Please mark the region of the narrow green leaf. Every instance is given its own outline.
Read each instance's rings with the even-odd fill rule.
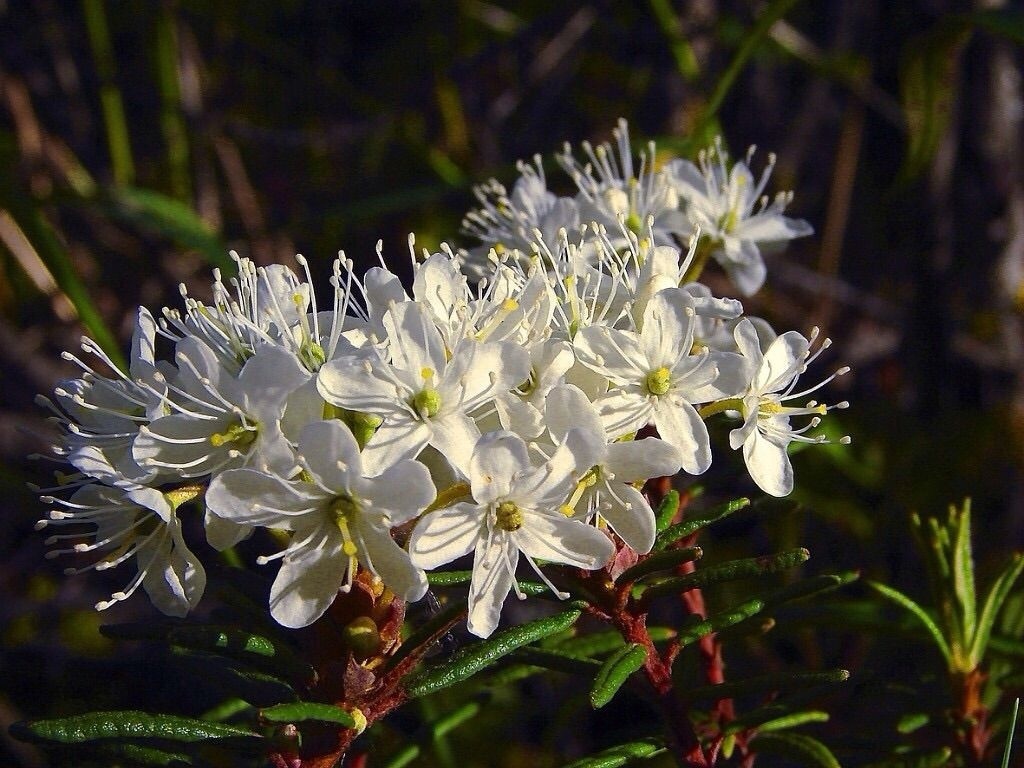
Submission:
[[[616,629],[591,633],[580,637],[575,637],[559,641],[554,648],[579,656],[589,657],[599,656],[616,651],[623,647],[625,643],[620,633]],[[647,627],[648,634],[653,642],[663,642],[677,637],[677,631],[673,628],[658,626]]]
[[[665,531],[671,524],[672,521],[679,509],[680,501],[680,494],[674,489],[667,493],[658,506],[656,513],[656,529],[658,533]]]
[[[160,768],[176,768],[193,765],[193,760],[189,755],[149,746],[127,743],[100,743],[93,748],[105,757],[111,759],[113,764],[120,766],[126,762],[130,765],[156,766]]]
[[[796,723],[816,721],[825,722],[828,718],[828,714],[817,710],[795,711],[791,707],[779,702],[775,702],[739,716],[723,727],[723,734],[734,734],[755,728],[764,728],[769,723],[786,721],[787,718],[797,718],[808,715],[808,719]]]
[[[161,98],[160,121],[167,152],[170,187],[174,196],[181,201],[187,201],[191,195],[191,180],[187,131],[183,114],[179,81],[178,28],[177,19],[172,5],[166,4],[160,8],[156,25],[156,39],[153,48]]]
[[[686,697],[691,700],[712,701],[752,694],[798,690],[820,685],[828,685],[843,682],[849,679],[849,671],[839,668],[820,672],[800,673],[780,673],[753,677],[743,680],[712,685],[695,687],[685,692]]]
[[[515,661],[556,671],[574,674],[594,675],[601,667],[601,662],[582,656],[558,650],[534,647],[526,647],[516,650],[511,656]]]
[[[894,756],[880,762],[872,763],[864,768],[945,768],[949,765],[952,754],[952,750],[946,746],[936,750],[918,751]]]
[[[258,734],[237,726],[163,714],[154,714],[137,711],[103,711],[65,718],[19,722],[11,727],[11,734],[22,740],[40,742],[77,743],[105,739],[136,739],[155,738],[179,742],[195,742],[234,737],[259,738]]]
[[[220,268],[229,274],[234,274],[235,267],[222,240],[196,213],[191,207],[173,198],[153,190],[129,187],[111,190],[111,214],[144,230],[148,229],[168,239],[180,247],[197,251],[212,265]]]
[[[763,723],[759,726],[758,733],[774,732],[789,729],[810,723],[828,722],[829,718],[829,714],[823,711],[810,710],[812,711],[799,712],[794,713],[770,720]]]
[[[565,768],[619,768],[626,765],[632,761],[650,758],[662,753],[666,750],[662,739],[654,737],[649,737],[636,741],[617,745],[590,756],[582,758],[562,767]]]
[[[988,644],[988,650],[1001,655],[1016,658],[1024,658],[1024,640],[1002,636],[991,635]]]
[[[610,702],[621,687],[632,674],[642,668],[647,657],[647,653],[643,644],[631,643],[621,649],[606,660],[599,670],[592,685],[590,693],[590,701],[593,708],[598,710]]]
[[[796,567],[809,559],[811,553],[803,547],[770,555],[755,558],[739,559],[703,568],[687,575],[669,579],[649,587],[643,592],[643,601],[648,602],[667,595],[673,595],[693,589],[702,588],[719,583],[763,576]]]
[[[897,731],[902,734],[909,734],[914,732],[927,725],[931,720],[931,716],[926,713],[919,712],[903,715],[897,723]]]
[[[993,583],[986,597],[973,639],[971,641],[969,653],[970,659],[979,664],[983,658],[989,644],[992,630],[1001,608],[1009,596],[1014,585],[1024,571],[1024,555],[1017,553]]]
[[[472,580],[472,570],[458,570],[456,571],[449,571],[427,572],[428,583],[433,587],[454,586],[456,585],[467,584]]]
[[[355,720],[351,714],[345,710],[333,705],[313,702],[296,702],[294,703],[285,703],[261,709],[259,714],[261,719],[267,722],[278,723],[291,723],[309,721],[325,722],[341,725],[347,728],[354,728]]]
[[[824,574],[801,580],[778,589],[765,596],[766,603],[772,607],[808,597],[827,593],[859,579],[859,573],[852,571],[848,571],[837,574]]]
[[[746,601],[732,608],[716,613],[679,633],[677,641],[682,647],[697,641],[701,638],[712,633],[737,624],[759,613],[765,606],[764,600],[757,598]]]
[[[675,525],[670,526],[659,534],[654,545],[653,551],[660,551],[666,549],[674,542],[687,537],[708,526],[740,510],[750,506],[750,500],[746,498],[739,498],[716,507],[698,518],[683,521]]]
[[[1009,768],[1009,763],[1016,727],[1020,703],[1020,697],[1017,697],[1014,702],[1004,750],[1001,763],[1001,768]]]
[[[661,571],[672,569],[683,563],[699,560],[703,554],[703,550],[699,547],[695,546],[678,549],[672,549],[655,553],[645,558],[619,575],[615,580],[616,584],[626,584],[637,580],[647,575]]]
[[[774,755],[791,759],[813,768],[840,768],[840,764],[831,751],[823,743],[812,737],[803,734],[771,732],[759,734],[751,741],[751,748],[757,754],[763,754]]]
[[[951,664],[952,658],[950,648],[939,627],[924,609],[914,601],[900,591],[879,582],[867,581],[866,584],[884,597],[902,607],[914,615],[929,633],[947,662]]]
[[[953,551],[953,581],[954,593],[960,608],[960,614],[964,645],[970,645],[976,633],[976,603],[977,599],[975,591],[974,566],[971,544],[971,514],[970,499],[966,499],[960,512],[951,509],[955,540]]]
[[[222,656],[171,645],[170,650],[171,655],[182,664],[187,665],[187,673],[204,677],[206,681],[221,688],[223,692],[243,698],[255,706],[267,706],[283,701],[295,701],[298,697],[294,688],[285,680],[271,673],[253,668],[241,661],[226,658]]]
[[[516,649],[568,628],[574,624],[582,612],[578,610],[572,610],[507,629],[493,637],[463,648],[447,662],[417,675],[406,683],[406,690],[410,698],[426,695],[466,680]]]

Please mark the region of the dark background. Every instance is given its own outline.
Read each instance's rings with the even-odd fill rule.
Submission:
[[[853,446],[813,448],[795,457],[798,507],[759,513],[722,529],[715,540],[724,554],[760,553],[775,545],[805,543],[814,553],[811,572],[853,567],[924,599],[927,595],[906,522],[912,510],[930,516],[969,495],[974,501],[977,560],[983,581],[1024,539],[1021,472],[1024,425],[1024,97],[1020,17],[1002,2],[804,0],[759,38],[714,116],[708,100],[768,4],[723,0],[627,2],[317,2],[258,0],[246,3],[8,0],[0,4],[0,506],[0,722],[128,702],[182,704],[158,658],[116,655],[96,625],[156,614],[141,597],[100,617],[89,607],[128,579],[95,574],[66,579],[31,528],[44,509],[24,483],[48,484],[46,463],[23,458],[47,447],[47,423],[32,398],[77,370],[58,355],[77,348],[89,304],[123,348],[136,306],[179,306],[178,283],[207,296],[211,269],[230,247],[262,264],[306,255],[323,281],[338,250],[370,267],[378,238],[397,272],[406,267],[408,232],[423,246],[473,245],[459,233],[460,218],[473,203],[471,185],[492,176],[511,184],[515,160],[543,152],[553,188],[570,191],[549,156],[564,141],[607,140],[618,117],[628,118],[634,140],[656,139],[663,150],[691,153],[719,130],[735,156],[757,143],[755,170],[771,150],[779,159],[769,191],[795,190],[791,214],[811,221],[817,232],[769,259],[768,283],[745,307],[785,330],[819,327],[836,342],[809,377],[848,363],[855,371],[830,387],[828,400],[850,399],[829,430],[854,436]],[[849,665],[856,676],[832,725],[855,762],[870,748],[849,733],[870,720],[878,680],[913,674],[920,645],[855,634],[844,638],[797,636],[778,645],[775,655]],[[523,733],[566,733],[552,715],[539,724],[519,723],[505,759],[550,764],[554,753],[585,749],[594,738],[579,730],[564,751]],[[715,464],[703,482],[710,500],[756,491],[721,438]],[[9,743],[3,763],[38,765],[37,752]],[[720,293],[731,289],[712,267],[707,280]]]

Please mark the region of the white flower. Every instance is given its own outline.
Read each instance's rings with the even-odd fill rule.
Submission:
[[[692,474],[703,473],[711,463],[710,442],[706,426],[694,406],[741,390],[746,381],[742,375],[742,359],[737,355],[704,350],[697,354],[689,354],[693,346],[695,313],[691,296],[680,289],[669,288],[656,294],[647,305],[639,333],[598,326],[585,327],[574,341],[578,361],[609,379],[611,391],[596,402],[606,430],[615,437],[634,432],[653,421],[662,438],[679,451],[683,469]]]
[[[613,131],[615,146],[605,143],[593,148],[587,141],[581,145],[590,163],[584,165],[576,160],[569,144],[555,157],[579,188],[578,203],[582,222],[594,221],[616,232],[620,230],[620,220],[634,235],[643,233],[649,221],[656,244],[671,244],[675,235],[682,235],[687,229],[687,220],[679,210],[680,200],[675,188],[662,172],[655,172],[652,167],[656,153],[654,143],[650,142],[646,151],[639,154],[639,168],[635,168],[629,137],[627,121],[619,119],[618,129]]]
[[[477,280],[494,269],[488,254],[493,249],[498,256],[508,254],[525,261],[534,251],[538,231],[541,238],[554,242],[560,229],[575,231],[580,224],[577,206],[571,198],[559,197],[548,190],[541,160],[538,155],[534,160],[534,167],[519,161],[517,168],[521,174],[510,196],[496,179],[473,189],[482,207],[468,213],[462,223],[464,231],[480,240],[484,244],[464,254],[464,265]]]
[[[296,464],[293,451],[281,432],[280,421],[285,401],[289,395],[310,379],[310,375],[290,352],[281,347],[263,346],[246,362],[237,378],[222,368],[215,353],[198,338],[188,337],[179,341],[176,357],[180,369],[176,381],[169,385],[171,413],[141,428],[134,447],[134,458],[143,466],[152,466],[171,470],[181,477],[198,477],[225,469],[253,465],[287,474]]]
[[[111,599],[96,604],[97,610],[104,610],[129,597],[142,585],[157,609],[168,615],[182,617],[198,604],[205,588],[206,576],[202,565],[184,542],[175,509],[180,502],[196,494],[184,496],[178,491],[161,492],[152,488],[138,487],[110,487],[98,484],[81,486],[67,501],[44,496],[42,501],[59,505],[36,527],[95,525],[92,543],[79,543],[65,549],[52,550],[46,554],[48,558],[67,553],[105,552],[104,558],[86,567],[66,569],[68,574],[113,568],[132,559],[136,562],[137,574],[123,590],[113,593]],[[84,534],[76,533],[51,535],[47,540],[48,545],[71,539],[80,539]]]
[[[581,510],[582,518],[589,521],[604,519],[626,544],[641,554],[649,552],[654,543],[656,532],[655,516],[646,498],[632,484],[641,483],[651,478],[673,475],[680,470],[681,461],[675,448],[663,440],[649,437],[643,439],[608,443],[599,450],[592,467],[582,476],[575,492],[567,503],[568,507]],[[556,444],[563,442],[571,429],[576,428],[599,435],[605,435],[599,415],[582,390],[571,385],[561,385],[551,390],[546,399],[546,425]]]
[[[719,261],[741,293],[748,295],[755,293],[764,282],[766,271],[759,244],[776,243],[811,234],[813,230],[807,221],[785,217],[783,212],[792,199],[792,193],[778,193],[772,201],[763,194],[775,163],[775,156],[770,154],[768,164],[757,182],[748,167],[755,148],[749,150],[745,160],[728,167],[728,157],[719,140],[710,149],[700,151],[697,166],[690,161],[679,159],[671,162],[666,169],[673,185],[684,202],[683,209],[690,222],[714,248],[712,255]]]
[[[528,350],[531,365],[529,374],[525,381],[513,390],[501,393],[496,398],[495,403],[500,421],[504,428],[528,439],[538,437],[544,431],[543,412],[545,400],[552,388],[562,382],[565,374],[575,364],[571,345],[564,341],[550,339],[531,345]]]
[[[422,597],[428,587],[424,573],[411,564],[409,556],[393,539],[389,530],[413,518],[435,499],[435,489],[425,465],[412,461],[401,461],[374,478],[364,476],[359,448],[350,431],[338,421],[322,421],[308,425],[301,434],[298,446],[309,480],[288,481],[250,469],[230,470],[215,477],[205,498],[212,512],[237,524],[282,528],[293,532],[289,546],[276,555],[259,559],[262,563],[281,558],[283,562],[270,592],[270,612],[281,625],[294,628],[309,625],[324,613],[340,591],[348,591],[360,564],[405,600],[414,601]]]
[[[494,399],[497,395],[527,380],[530,368],[526,351],[508,344],[480,342],[467,338],[453,350],[449,361],[441,334],[418,301],[394,304],[383,320],[387,331],[389,361],[375,346],[358,355],[341,356],[323,366],[318,375],[319,392],[328,402],[346,409],[379,416],[384,420],[364,448],[363,463],[371,473],[380,473],[396,462],[416,456],[428,443],[439,451],[458,469],[465,471],[479,431],[470,414]]]
[[[515,587],[515,570],[521,553],[544,581],[550,584],[535,562],[535,558],[591,570],[602,568],[615,551],[610,539],[595,528],[566,516],[559,510],[583,473],[592,465],[602,442],[597,436],[572,429],[550,459],[537,467],[531,462],[525,441],[509,432],[489,432],[478,441],[469,468],[473,502],[461,502],[426,515],[414,529],[408,546],[414,563],[428,570],[475,551],[469,598],[468,630],[479,637],[488,637],[498,624],[501,607],[509,591]]]
[[[77,364],[86,372],[83,378],[60,382],[54,391],[54,399],[40,398],[39,402],[52,410],[65,433],[64,444],[54,449],[83,474],[107,484],[128,486],[149,483],[159,474],[156,468],[142,467],[134,459],[132,449],[140,427],[164,414],[166,389],[158,381],[154,352],[155,322],[148,310],[140,307],[133,334],[128,374],[122,373],[96,343],[89,339],[82,340],[83,349],[102,360],[116,373],[115,379],[100,375],[83,361],[68,352],[63,356]]]
[[[789,442],[827,443],[825,436],[805,436],[806,432],[817,425],[827,410],[849,406],[845,401],[829,407],[811,400],[805,407],[785,406],[784,402],[808,395],[850,369],[843,368],[811,388],[794,393],[799,376],[807,367],[830,343],[827,338],[812,355],[810,346],[817,335],[817,328],[809,340],[797,332],[789,331],[778,336],[763,353],[754,325],[743,319],[735,329],[736,342],[743,355],[751,362],[754,373],[749,386],[740,401],[740,411],[745,423],[730,432],[730,446],[735,450],[742,446],[745,463],[752,478],[762,490],[771,495],[781,497],[789,494],[793,487],[793,469],[787,450]],[[794,429],[790,424],[790,417],[806,415],[813,417],[804,428]],[[843,437],[840,442],[849,443],[849,437]]]

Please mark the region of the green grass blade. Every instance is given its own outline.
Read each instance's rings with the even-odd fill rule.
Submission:
[[[1001,764],[1001,768],[1009,768],[1009,763],[1015,732],[1020,702],[1020,697],[1015,699],[1003,754]]]
[[[998,616],[1000,610],[1008,597],[1014,585],[1024,571],[1024,555],[1018,553],[998,577],[987,594],[977,626],[975,634],[971,642],[969,653],[970,659],[979,664],[986,652],[993,627]]]
[[[473,701],[464,704],[425,728],[426,733],[417,743],[409,744],[384,764],[384,768],[403,768],[421,755],[424,747],[432,741],[441,739],[464,723],[476,716],[481,710],[482,706],[479,702]]]

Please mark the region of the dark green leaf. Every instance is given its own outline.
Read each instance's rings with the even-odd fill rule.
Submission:
[[[103,739],[140,739],[153,738],[181,742],[198,742],[207,740],[237,737],[259,738],[258,734],[237,726],[163,714],[154,714],[137,711],[105,711],[58,719],[30,721],[17,723],[11,727],[11,733],[21,740],[43,742],[77,743]]]
[[[406,683],[406,689],[410,698],[426,695],[467,679],[518,648],[565,629],[574,624],[581,614],[580,610],[572,610],[553,616],[533,621],[506,630],[491,638],[464,648],[443,664],[416,675]]]
[[[702,637],[739,623],[759,613],[765,606],[764,600],[757,598],[746,601],[732,608],[714,614],[679,633],[677,641],[681,646],[685,646],[698,640]]]
[[[774,755],[794,760],[802,764],[816,768],[840,768],[839,762],[828,748],[818,740],[803,734],[773,732],[769,733],[759,734],[751,741],[751,748],[757,754]]]
[[[101,753],[105,758],[109,758],[119,766],[124,765],[158,766],[164,768],[176,768],[193,765],[192,758],[187,754],[170,751],[154,747],[128,743],[102,743],[95,747],[96,751]]]
[[[761,732],[784,729],[798,726],[810,722],[827,722],[830,716],[825,712],[816,710],[792,711],[785,706],[778,704],[771,704],[736,718],[727,724],[722,731],[726,734],[733,734],[756,727]]]
[[[943,768],[949,765],[949,761],[952,755],[952,750],[946,746],[936,750],[920,751],[894,756],[883,761],[871,764],[864,768]]]
[[[718,583],[757,577],[774,573],[798,566],[810,558],[810,552],[803,547],[774,554],[755,558],[739,559],[703,568],[687,575],[669,579],[649,587],[643,592],[643,601],[648,602],[667,595],[675,595],[688,590],[706,587]]]
[[[692,535],[703,528],[749,506],[751,501],[747,498],[741,498],[726,503],[711,510],[698,518],[683,521],[667,528],[657,536],[654,551],[664,550],[674,542]]]
[[[592,675],[601,668],[601,662],[582,656],[558,650],[533,647],[525,647],[515,651],[511,656],[515,661],[556,671],[577,674]]]
[[[632,761],[653,757],[665,751],[662,739],[652,737],[611,747],[593,755],[585,757],[564,766],[563,768],[619,768],[626,765]]]
[[[293,701],[298,698],[293,687],[289,683],[277,676],[253,668],[243,663],[217,655],[172,646],[170,650],[172,655],[184,668],[184,674],[201,676],[205,681],[218,687],[224,692],[244,699],[257,707],[270,705],[285,701]]]
[[[766,603],[772,607],[814,595],[822,595],[859,579],[859,573],[852,571],[848,571],[838,574],[830,574],[820,575],[801,580],[773,591],[765,596]]]
[[[636,564],[619,575],[615,580],[617,584],[624,584],[629,583],[649,574],[672,569],[683,563],[699,560],[703,555],[703,550],[699,547],[696,546],[678,549],[672,549],[662,552],[655,553],[646,557]]]
[[[440,740],[449,733],[478,714],[483,706],[477,701],[471,701],[461,706],[434,722],[427,725],[422,736],[416,743],[408,745],[384,764],[384,768],[402,768],[420,756],[424,746],[432,741]]]
[[[451,586],[463,584],[468,584],[472,578],[472,570],[459,570],[457,571],[450,571],[428,572],[427,575],[428,582],[432,587],[447,586]]]
[[[388,662],[388,668],[392,669],[415,653],[423,653],[425,649],[442,637],[465,615],[468,609],[465,601],[458,600],[450,602],[428,620],[415,629],[403,642]]]
[[[307,721],[314,721],[338,724],[348,728],[353,728],[356,722],[352,715],[345,710],[333,705],[313,702],[294,702],[281,704],[260,710],[260,718],[266,722],[279,723],[291,723]]]
[[[627,645],[608,658],[600,668],[594,680],[590,693],[590,701],[593,708],[598,709],[609,703],[621,687],[632,674],[643,667],[647,657],[647,650],[642,644],[632,643]]]
[[[616,629],[591,633],[580,637],[576,637],[560,640],[552,647],[578,656],[591,657],[600,656],[617,650],[623,647],[625,643],[620,633]],[[664,642],[677,636],[676,630],[668,627],[653,626],[647,628],[650,638],[655,642]]]

